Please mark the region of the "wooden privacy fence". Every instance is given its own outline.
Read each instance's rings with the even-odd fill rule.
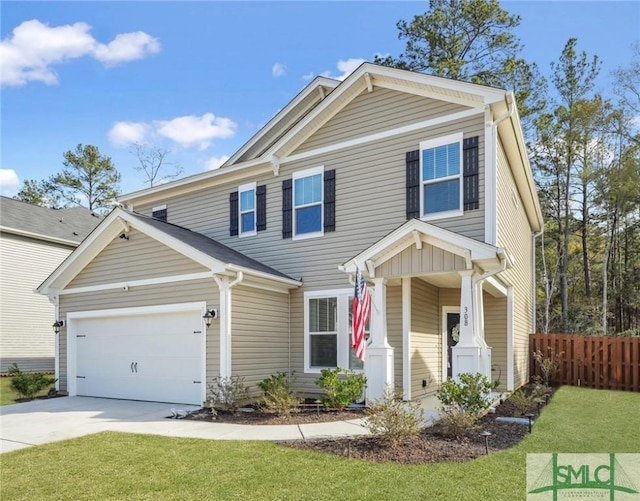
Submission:
[[[582,386],[607,389],[634,391],[640,391],[640,337],[624,337],[590,336],[563,334],[530,334],[530,379],[542,375],[540,365],[533,356],[538,350],[547,358],[559,355],[557,374],[551,380],[551,384]]]

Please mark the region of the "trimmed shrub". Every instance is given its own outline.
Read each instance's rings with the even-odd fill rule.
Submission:
[[[211,384],[208,385],[208,393],[207,405],[216,411],[221,410],[229,411],[235,413],[238,411],[239,407],[245,404],[249,399],[249,389],[244,384],[244,377],[238,376],[232,376],[228,378],[221,378],[217,377],[213,379]]]
[[[283,372],[279,372],[269,377],[258,383],[258,387],[263,391],[260,404],[265,411],[283,415],[287,415],[299,411],[299,405],[301,400],[293,391],[291,387],[292,382],[289,376]]]
[[[463,373],[458,376],[460,381],[459,383],[450,378],[438,389],[437,396],[445,408],[454,407],[460,411],[472,414],[478,417],[482,412],[490,407],[491,403],[489,397],[492,390],[496,389],[499,385],[498,381],[491,383],[487,377],[478,373],[474,375],[469,373]]]
[[[325,393],[322,399],[323,405],[327,408],[344,409],[349,405],[361,399],[366,385],[366,377],[362,374],[346,369],[337,368],[333,369],[323,369],[321,372],[321,377],[316,381],[316,385],[323,389]]]
[[[53,377],[40,373],[23,373],[15,362],[9,367],[8,372],[11,377],[11,386],[22,398],[33,399],[38,393],[51,386],[58,380]]]

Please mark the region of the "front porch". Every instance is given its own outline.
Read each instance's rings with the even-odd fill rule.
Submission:
[[[361,268],[372,289],[371,328],[366,354],[365,371],[368,380],[367,401],[379,398],[388,386],[402,391],[405,399],[430,398],[444,379],[467,372],[484,374],[491,380],[499,379],[503,390],[513,389],[513,361],[509,354],[512,333],[510,289],[495,276],[511,265],[505,251],[418,220],[411,220],[343,265],[341,269],[350,274]]]

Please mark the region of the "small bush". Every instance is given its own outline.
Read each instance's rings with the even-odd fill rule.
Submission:
[[[333,369],[322,369],[320,379],[315,383],[326,392],[322,399],[324,406],[328,408],[344,409],[349,405],[361,398],[366,386],[366,377],[362,374],[346,369],[337,368]]]
[[[477,417],[485,410],[489,408],[491,403],[489,397],[492,390],[496,389],[499,385],[498,381],[491,383],[487,377],[478,373],[474,375],[469,373],[463,373],[458,376],[460,383],[450,378],[438,389],[437,396],[445,408],[454,408],[462,412],[471,414]]]
[[[258,387],[264,392],[261,399],[261,406],[265,411],[283,415],[287,415],[299,411],[299,405],[301,400],[293,391],[291,387],[291,380],[287,374],[283,372],[279,372],[269,377],[258,383]]]
[[[516,415],[519,416],[523,415],[535,404],[536,400],[535,400],[533,394],[527,395],[523,390],[518,390],[511,394],[511,395],[508,399],[516,408]]]
[[[236,413],[239,407],[247,402],[249,398],[249,390],[244,384],[244,377],[238,376],[232,376],[228,378],[214,378],[208,386],[208,397],[207,402],[208,406],[215,410],[224,410]]]
[[[18,364],[14,363],[9,367],[8,372],[11,377],[11,387],[23,398],[33,399],[35,396],[46,388],[51,386],[57,381],[54,377],[39,373],[24,373],[19,369]]]
[[[542,351],[538,350],[533,353],[533,357],[540,370],[541,374],[534,377],[534,380],[547,386],[554,381],[557,375],[564,352],[557,353],[550,347],[549,347],[546,354]]]
[[[366,410],[367,420],[366,426],[370,433],[380,436],[393,445],[402,439],[419,436],[424,420],[424,410],[419,401],[402,402],[403,393],[391,391],[388,387],[380,399],[374,400]]]
[[[467,412],[462,411],[454,407],[443,410],[441,417],[437,422],[441,427],[444,435],[458,439],[462,439],[468,433],[472,431],[476,428],[477,415]]]

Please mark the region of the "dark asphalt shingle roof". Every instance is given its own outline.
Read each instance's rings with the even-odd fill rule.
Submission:
[[[0,226],[10,231],[11,229],[33,233],[44,238],[53,238],[71,241],[79,243],[95,228],[102,218],[94,215],[87,209],[80,207],[61,209],[52,209],[38,206],[6,197],[0,195]]]
[[[200,233],[195,232],[183,227],[169,223],[144,215],[135,212],[125,211],[132,216],[141,220],[159,230],[222,262],[226,264],[230,264],[284,278],[291,280],[296,280],[266,265],[216,241]]]

